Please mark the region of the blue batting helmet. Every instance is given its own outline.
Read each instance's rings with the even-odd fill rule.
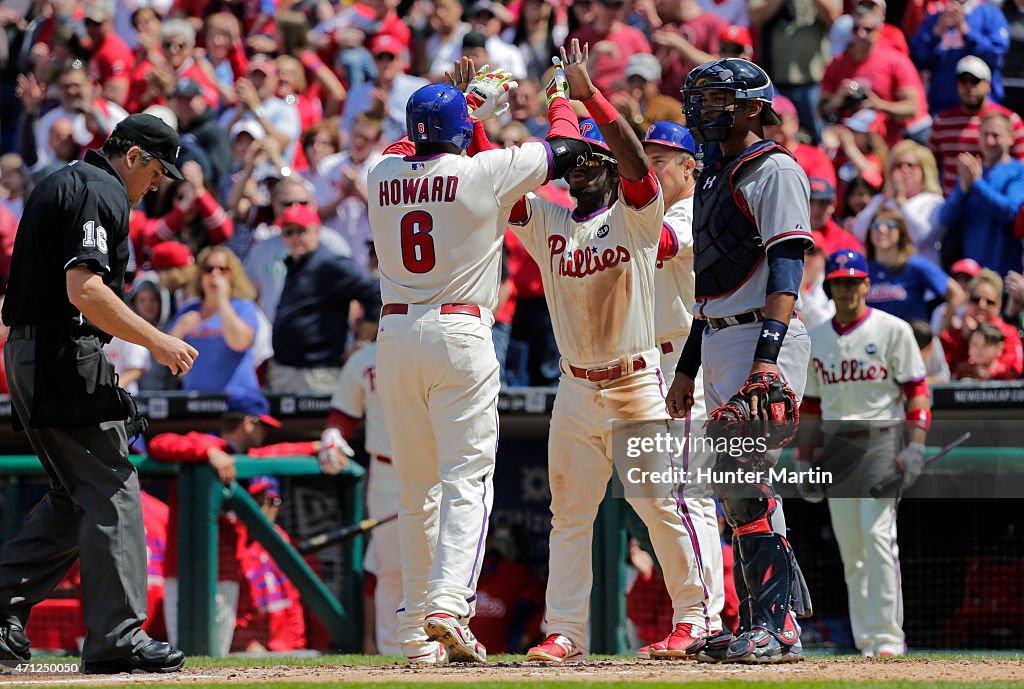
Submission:
[[[677,123],[668,121],[659,121],[650,125],[645,132],[643,143],[654,143],[682,150],[691,154],[696,155],[696,144],[693,137],[687,128]]]
[[[472,139],[473,131],[464,94],[451,84],[430,84],[415,91],[409,99],[406,109],[406,122],[408,138],[413,142],[444,142],[451,143],[463,150],[467,149]]]
[[[831,254],[826,261],[824,281],[839,278],[848,277],[857,278],[865,278],[869,277],[867,262],[864,256],[858,252],[851,250],[840,250]]]
[[[603,137],[596,123],[593,119],[588,118],[579,122],[579,129],[583,139],[590,143],[593,151],[609,158],[614,162],[614,157],[609,146]]]
[[[687,123],[698,143],[703,143],[726,140],[735,122],[734,104],[746,101],[761,101],[766,105],[761,113],[761,123],[766,124],[781,124],[781,119],[771,108],[774,90],[771,80],[765,71],[752,62],[739,58],[722,58],[696,67],[689,72],[681,89]],[[711,90],[725,91],[732,94],[733,99],[714,105],[707,105],[704,101],[705,92]]]

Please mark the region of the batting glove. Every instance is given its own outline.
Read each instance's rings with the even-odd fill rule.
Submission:
[[[509,90],[519,86],[510,73],[502,69],[490,70],[489,65],[484,65],[477,72],[467,86],[465,94],[471,117],[477,120],[482,121],[504,114],[509,108],[507,101],[507,94]]]
[[[348,459],[354,456],[354,451],[346,441],[338,429],[333,427],[325,429],[322,433],[320,449],[318,455],[321,471],[329,475],[335,475],[348,465]]]
[[[901,485],[904,490],[910,488],[921,474],[924,464],[924,460],[925,446],[920,443],[911,443],[899,453],[896,459],[896,464],[903,476],[903,480]]]
[[[556,98],[562,98],[569,99],[569,86],[560,58],[554,57],[552,60],[555,66],[553,75],[546,88],[546,103],[549,108]]]

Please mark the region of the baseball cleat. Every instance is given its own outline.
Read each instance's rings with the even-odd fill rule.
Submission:
[[[486,649],[483,644],[479,643],[467,625],[463,625],[453,616],[447,613],[438,612],[426,616],[424,626],[424,631],[431,640],[439,642],[446,648],[449,662],[471,662],[482,663],[486,662]]]
[[[448,659],[447,652],[445,646],[437,641],[432,642],[428,642],[423,653],[409,656],[406,656],[407,663],[411,665],[434,665],[446,663]]]
[[[569,659],[582,658],[584,654],[569,638],[559,634],[550,634],[540,645],[530,648],[527,655],[527,661],[546,662],[562,662]]]
[[[735,637],[728,631],[723,630],[711,634],[705,641],[703,648],[698,652],[696,657],[698,662],[707,663],[721,663],[726,661],[728,650]]]
[[[798,662],[803,660],[802,646],[798,639],[793,645],[787,645],[780,642],[777,637],[766,630],[758,628],[736,637],[728,647],[725,662],[731,662],[749,664],[774,664]]]
[[[688,658],[695,658],[698,652],[705,646],[708,637],[706,631],[689,623],[677,623],[672,633],[664,640],[648,647],[649,657],[657,659]]]
[[[0,625],[0,660],[24,662],[28,662],[31,658],[30,643],[18,618],[12,618]]]

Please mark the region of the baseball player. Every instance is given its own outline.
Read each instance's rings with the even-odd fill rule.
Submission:
[[[865,304],[870,285],[866,259],[859,253],[843,249],[828,256],[824,284],[836,306],[835,318],[810,330],[811,352],[802,411],[805,417],[820,418],[829,429],[822,454],[809,452],[817,443],[801,444],[800,455],[802,461],[814,461],[823,469],[834,472],[843,487],[829,486],[829,509],[844,565],[852,630],[857,648],[866,656],[896,656],[905,654],[902,599],[896,532],[896,497],[868,498],[869,488],[893,473],[893,462],[903,475],[902,488],[908,488],[922,471],[925,437],[931,418],[925,366],[909,323]],[[908,422],[910,443],[903,447],[901,418]]]
[[[672,384],[677,363],[691,326],[694,301],[693,244],[692,228],[697,148],[690,132],[677,122],[652,123],[646,130],[643,143],[645,152],[662,188],[666,206],[662,232],[672,232],[677,247],[675,254],[656,263],[654,320],[657,346],[660,354],[660,366],[667,386]],[[679,508],[690,515],[698,538],[692,546],[696,560],[700,563],[709,598],[708,613],[710,631],[717,634],[722,628],[721,611],[724,606],[723,562],[715,503],[709,496],[684,498]],[[674,633],[661,642],[639,649],[639,658],[660,658],[685,656],[685,650],[677,647],[680,636]],[[689,436],[701,433],[706,414],[704,403],[702,375],[698,372],[690,415]]]
[[[443,642],[451,662],[484,662],[487,652],[469,630],[493,493],[492,481],[497,440],[497,402],[499,371],[490,331],[497,299],[503,233],[514,202],[553,176],[562,176],[590,153],[589,145],[580,140],[570,112],[545,142],[464,156],[473,136],[485,137],[480,121],[502,106],[498,101],[513,83],[506,72],[488,73],[485,66],[467,87],[476,123],[471,118],[466,95],[449,84],[431,84],[416,91],[406,104],[408,139],[392,145],[369,173],[369,217],[379,264],[383,305],[377,349],[377,382],[387,426],[402,431],[391,436],[393,461],[401,488],[399,524],[403,588],[398,637],[407,659],[433,652],[429,640]],[[440,490],[439,500],[430,499],[434,490]]]
[[[588,611],[592,582],[592,526],[612,472],[612,420],[649,421],[664,431],[667,427],[653,316],[655,262],[676,252],[676,235],[662,227],[664,207],[661,189],[640,143],[627,122],[594,87],[585,67],[589,48],[572,39],[573,62],[565,68],[570,97],[583,102],[593,118],[582,121],[578,129],[590,142],[595,152],[566,176],[577,205],[574,212],[529,194],[515,205],[509,224],[539,265],[563,368],[552,414],[548,453],[552,524],[546,606],[547,639],[527,652],[528,661],[557,662],[586,656]],[[695,552],[697,538],[692,518],[674,497],[636,497],[627,492],[627,499],[647,525],[672,596],[676,626],[671,645],[673,653],[684,654],[708,634],[707,592]]]
[[[321,461],[326,473],[334,473],[348,463],[346,457],[352,454],[346,439],[353,437],[360,420],[365,420],[365,447],[370,459],[366,498],[368,518],[383,518],[399,511],[399,486],[391,457],[391,449],[376,381],[377,344],[372,342],[353,352],[342,369],[338,387],[332,397],[327,425],[321,436]],[[375,641],[377,652],[386,655],[397,655],[403,653],[398,641],[396,611],[401,607],[402,587],[398,523],[392,522],[374,528],[364,560],[364,570],[374,573]],[[435,663],[445,658],[443,648],[436,645],[421,658],[409,658],[413,662]],[[331,448],[339,449],[341,453],[331,456]]]
[[[715,465],[724,472],[765,467],[778,460],[778,450],[795,430],[796,404],[803,391],[810,344],[803,324],[792,316],[801,281],[804,251],[813,245],[809,217],[809,182],[794,158],[783,147],[764,139],[762,126],[780,121],[771,107],[773,88],[768,75],[759,67],[740,58],[723,58],[692,69],[683,85],[684,109],[690,130],[699,144],[710,144],[696,187],[694,214],[695,319],[681,354],[667,402],[670,415],[683,419],[692,406],[696,374],[703,367],[704,391],[709,409],[709,431],[729,436],[736,428],[727,421],[771,414],[777,424],[758,452],[740,457],[720,452]],[[755,482],[713,480],[712,486],[734,531],[735,580],[741,603],[738,636],[723,632],[710,638],[697,659],[710,662],[774,663],[802,660],[796,614],[809,614],[810,601],[786,533],[780,502],[767,479]]]

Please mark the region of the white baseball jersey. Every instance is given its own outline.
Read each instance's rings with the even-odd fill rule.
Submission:
[[[662,222],[675,236],[677,248],[675,255],[657,263],[655,279],[655,326],[656,338],[659,343],[688,335],[693,319],[691,311],[694,301],[694,266],[692,225],[693,221],[693,196],[677,202],[667,209]]]
[[[391,448],[384,419],[383,407],[376,386],[376,371],[377,349],[376,343],[371,343],[355,351],[349,358],[342,369],[338,387],[331,400],[330,407],[354,418],[365,418],[365,449],[369,454],[391,457]]]
[[[587,367],[608,364],[622,356],[646,352],[655,348],[655,332],[653,315],[655,266],[661,233],[664,204],[659,183],[657,196],[642,209],[631,209],[620,194],[618,202],[587,217],[577,218],[567,209],[531,194],[526,196],[527,218],[523,225],[510,224],[540,268],[557,344],[561,355],[574,366]]]
[[[446,303],[475,304],[493,310],[497,306],[502,240],[512,206],[524,194],[546,182],[549,174],[549,148],[545,143],[535,142],[516,147],[483,151],[472,157],[444,154],[429,157],[387,155],[371,169],[368,180],[369,214],[379,266],[383,303],[441,304]]]
[[[790,155],[771,154],[762,156],[741,169],[734,187],[745,201],[761,235],[765,253],[778,242],[796,240],[805,241],[809,247],[813,245],[809,215],[809,201],[810,189],[807,175]],[[769,272],[768,261],[763,255],[747,279],[734,291],[720,297],[698,300],[694,311],[701,317],[725,318],[765,307]],[[726,180],[712,177],[707,183],[727,184]]]
[[[822,419],[829,420],[901,421],[904,417],[902,384],[925,379],[926,372],[923,360],[909,324],[901,319],[877,309],[869,309],[862,318],[840,330],[831,320],[810,331],[811,348],[805,396],[820,398]]]

